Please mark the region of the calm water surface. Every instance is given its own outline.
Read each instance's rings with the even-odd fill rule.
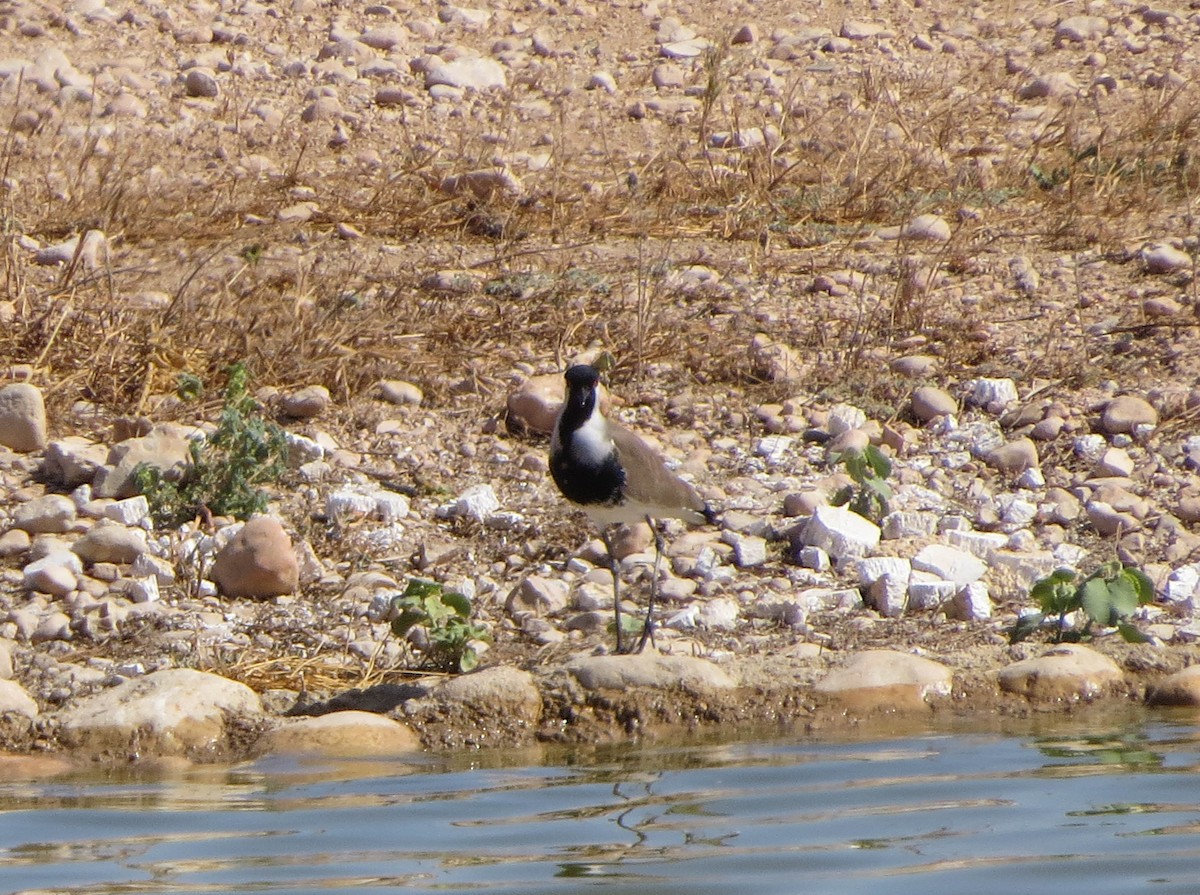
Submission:
[[[294,893],[367,888],[419,892],[548,893],[849,893],[1009,895],[1200,892],[1200,714],[1101,721],[1049,720],[988,734],[973,729],[882,731],[848,740],[782,740],[420,758],[415,763],[270,761],[157,776],[144,772],[0,783],[0,891],[8,893]]]

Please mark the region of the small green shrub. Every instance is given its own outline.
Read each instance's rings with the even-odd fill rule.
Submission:
[[[890,500],[894,492],[885,479],[890,475],[892,467],[890,460],[875,445],[870,445],[864,450],[853,449],[830,455],[831,464],[841,463],[855,484],[845,486],[836,493],[831,502],[835,506],[846,506],[854,512],[878,524],[890,511]]]
[[[286,470],[287,448],[284,430],[265,418],[248,389],[248,374],[243,363],[230,366],[223,408],[217,428],[207,439],[192,441],[189,446],[191,464],[179,481],[167,481],[158,468],[142,463],[133,472],[135,487],[148,498],[154,520],[158,526],[174,526],[200,515],[225,515],[245,519],[266,509],[269,497],[258,485],[276,482]],[[204,388],[195,377],[180,380],[180,396],[186,399],[202,394]]]
[[[1068,569],[1059,569],[1034,584],[1030,594],[1039,604],[1040,612],[1020,617],[1009,631],[1010,642],[1016,643],[1043,629],[1049,629],[1055,642],[1078,641],[1091,636],[1094,623],[1106,627],[1116,627],[1124,639],[1130,642],[1145,642],[1146,636],[1129,620],[1137,607],[1152,602],[1154,593],[1153,584],[1143,571],[1115,560],[1101,566],[1081,581],[1076,572]],[[1077,611],[1084,612],[1088,620],[1081,630],[1069,629],[1066,616]]]
[[[428,639],[428,645],[423,651],[423,667],[444,671],[469,671],[476,667],[479,658],[473,642],[479,641],[490,642],[490,635],[485,627],[471,622],[471,601],[462,593],[445,590],[442,585],[428,580],[414,578],[409,580],[405,592],[392,600],[394,616],[391,623],[392,633],[403,639],[416,626],[424,626]]]

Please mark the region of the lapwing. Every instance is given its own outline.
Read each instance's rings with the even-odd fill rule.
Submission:
[[[606,419],[600,411],[597,392],[599,372],[591,365],[574,365],[565,371],[567,394],[555,424],[551,442],[550,472],[562,495],[585,512],[600,529],[608,555],[613,582],[617,652],[625,651],[620,605],[619,568],[613,549],[613,534],[620,525],[646,521],[654,532],[656,553],[651,593],[641,637],[633,651],[640,652],[653,632],[653,614],[664,541],[655,520],[675,518],[690,524],[714,523],[715,515],[695,489],[668,468],[662,456],[635,433]]]

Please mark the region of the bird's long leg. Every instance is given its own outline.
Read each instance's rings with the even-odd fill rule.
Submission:
[[[658,591],[660,570],[664,545],[664,541],[662,533],[651,517],[647,516],[646,521],[650,526],[654,536],[656,552],[649,600],[642,633],[636,648],[633,652],[639,653],[644,649],[648,641],[654,643],[653,629],[654,631],[653,615]]]
[[[601,530],[601,536],[607,551],[613,584],[614,613],[616,632],[616,652],[619,654],[624,652],[623,628],[620,605],[619,578],[619,565],[615,555],[612,539],[612,532],[615,526],[604,526]]]

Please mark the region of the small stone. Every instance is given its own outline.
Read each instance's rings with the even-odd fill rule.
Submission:
[[[119,522],[105,519],[97,523],[83,536],[72,545],[72,550],[88,563],[106,562],[128,564],[147,551],[147,544],[144,533],[140,530],[127,527]]]
[[[92,482],[97,472],[105,463],[109,453],[109,446],[77,436],[68,437],[50,442],[47,447],[43,467],[46,477],[51,481],[69,488],[74,488],[82,484]]]
[[[519,178],[510,171],[502,168],[476,170],[443,178],[439,184],[439,189],[448,195],[457,196],[470,196],[480,200],[489,200],[498,195],[516,197],[524,194],[524,187]]]
[[[1191,270],[1193,266],[1193,260],[1189,254],[1167,243],[1159,243],[1142,248],[1141,256],[1143,265],[1147,273],[1154,274],[1169,274],[1182,270]]]
[[[423,393],[419,387],[409,382],[400,380],[384,380],[379,384],[380,395],[384,400],[397,405],[418,406],[423,402]]]
[[[31,539],[28,533],[21,529],[15,528],[0,535],[0,559],[19,555],[29,551],[31,544]]]
[[[13,514],[13,526],[30,533],[63,533],[69,531],[76,519],[76,506],[70,498],[63,495],[51,494],[18,505]]]
[[[59,549],[25,566],[22,571],[24,586],[30,590],[50,594],[58,597],[65,596],[76,588],[82,567],[79,557],[72,553]]]
[[[1134,472],[1134,463],[1128,452],[1121,448],[1112,447],[1106,450],[1096,465],[1096,475],[1103,476],[1128,477]]]
[[[336,758],[374,756],[389,758],[421,749],[420,740],[410,727],[386,716],[366,711],[349,710],[332,712],[318,716],[290,720],[267,733],[260,744],[266,752],[274,754],[317,754]]]
[[[951,602],[949,616],[956,619],[967,621],[976,621],[989,619],[992,615],[992,606],[988,586],[979,580],[963,586],[957,590]]]
[[[15,681],[0,678],[0,718],[10,713],[30,719],[38,718],[39,712],[37,703],[21,685]]]
[[[1200,665],[1192,665],[1148,686],[1146,696],[1147,704],[1157,706],[1186,706],[1191,707],[1200,706]]]
[[[540,616],[560,613],[567,608],[569,595],[569,586],[565,581],[534,575],[530,575],[523,579],[511,593],[506,601],[505,608],[510,614],[520,612],[532,612]]]
[[[938,359],[929,355],[910,355],[894,359],[889,365],[890,369],[899,375],[905,376],[909,378],[918,379],[929,377],[936,372],[938,365]]]
[[[1036,445],[1030,438],[1021,438],[997,447],[986,454],[986,463],[1001,472],[1012,474],[1018,473],[1038,466],[1040,462]]]
[[[1101,427],[1107,434],[1130,433],[1139,425],[1155,426],[1158,422],[1158,413],[1148,401],[1135,395],[1121,395],[1108,402],[1104,409],[1101,419]]]
[[[740,568],[753,568],[763,565],[767,559],[767,549],[766,540],[761,537],[743,535],[733,531],[724,531],[722,535],[722,540],[734,548],[734,563]]]
[[[900,237],[904,239],[944,242],[950,239],[952,232],[950,225],[940,216],[933,214],[922,214],[912,219],[900,228]]]
[[[597,71],[592,73],[585,85],[585,89],[594,90],[599,89],[611,94],[615,94],[618,88],[615,80],[611,73],[604,71]]]
[[[41,390],[29,383],[16,383],[0,388],[0,444],[18,452],[30,452],[40,450],[47,445],[46,413]]]
[[[1006,407],[1018,400],[1018,393],[1015,382],[1011,379],[1005,378],[981,378],[972,381],[969,402],[973,405],[990,409],[994,406]]]
[[[112,446],[109,452],[105,466],[98,470],[94,483],[94,496],[100,498],[124,498],[136,496],[136,489],[132,480],[134,469],[140,464],[145,463],[159,470],[165,480],[177,482],[191,462],[189,443],[175,428],[157,427],[145,436],[127,439]]]
[[[882,534],[880,528],[868,520],[844,507],[819,506],[803,529],[801,537],[804,544],[820,548],[833,557],[840,559],[852,559],[864,556],[877,547]]]
[[[277,519],[269,516],[257,516],[246,522],[214,559],[211,577],[225,596],[262,598],[294,593],[298,585],[299,575],[299,563],[290,538]]]
[[[464,57],[453,61],[436,64],[425,73],[425,82],[427,89],[439,85],[481,91],[507,87],[507,79],[504,68],[493,59]]]
[[[196,67],[188,70],[184,80],[185,91],[189,97],[198,98],[216,98],[220,92],[218,83],[214,73],[209,69],[202,67]]]
[[[1099,535],[1106,537],[1119,536],[1140,529],[1142,524],[1134,514],[1119,511],[1105,501],[1093,500],[1088,502],[1085,508],[1089,522]]]
[[[1081,43],[1100,38],[1108,34],[1109,28],[1108,22],[1104,17],[1089,15],[1074,15],[1063,19],[1057,26],[1055,30],[1055,39],[1056,43],[1071,42]]]
[[[933,386],[922,386],[912,392],[911,401],[913,414],[920,422],[925,423],[937,417],[951,415],[958,412],[958,402],[954,397],[944,390]]]
[[[318,416],[328,408],[331,402],[330,392],[324,385],[313,385],[301,389],[283,397],[280,403],[280,407],[284,414],[295,419],[308,419]]]
[[[1053,97],[1074,96],[1080,91],[1080,86],[1073,76],[1068,72],[1054,72],[1038,77],[1019,88],[1017,93],[1018,99],[1025,100]]]
[[[940,579],[963,585],[976,581],[988,570],[986,564],[972,554],[947,545],[933,544],[922,549],[912,560],[913,569],[928,572]]]

